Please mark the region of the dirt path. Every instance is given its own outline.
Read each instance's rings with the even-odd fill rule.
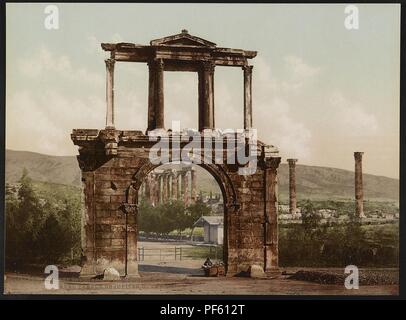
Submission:
[[[5,293],[14,294],[132,294],[136,295],[141,294],[203,294],[226,295],[398,295],[398,285],[362,286],[357,290],[348,290],[342,285],[328,285],[287,279],[287,276],[280,275],[273,279],[256,279],[232,277],[207,278],[192,274],[187,274],[180,272],[167,273],[150,271],[146,272],[140,268],[140,278],[113,282],[99,281],[86,281],[82,279],[60,279],[60,290],[46,290],[44,286],[44,278],[25,275],[7,274],[5,282]],[[149,265],[150,268],[167,267],[177,268],[176,266]]]

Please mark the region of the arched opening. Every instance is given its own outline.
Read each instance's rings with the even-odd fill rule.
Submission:
[[[204,271],[200,268],[208,257],[213,264],[225,266],[227,258],[225,247],[226,247],[226,198],[225,191],[219,182],[220,178],[207,167],[182,163],[177,164],[166,164],[152,168],[143,178],[138,191],[138,236],[137,251],[139,270],[143,272],[157,272],[201,275]]]

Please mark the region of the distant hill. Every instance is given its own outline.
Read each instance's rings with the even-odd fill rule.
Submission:
[[[52,183],[63,184],[73,186],[81,186],[80,170],[75,156],[52,156],[32,152],[20,151],[6,150],[6,166],[5,174],[7,183],[15,183],[21,176],[24,167],[26,168],[33,180]],[[297,165],[296,173],[297,189],[298,199],[327,200],[342,200],[354,198],[354,172],[346,170],[333,168],[301,165]],[[364,187],[365,199],[374,200],[386,200],[399,201],[399,180],[386,177],[364,174]],[[197,169],[198,187],[199,189],[205,192],[218,192],[219,189],[217,184],[204,169]],[[286,202],[288,196],[288,168],[287,164],[281,164],[279,170],[279,187],[280,201]]]

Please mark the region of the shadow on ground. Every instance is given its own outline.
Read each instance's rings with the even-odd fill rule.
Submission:
[[[178,267],[176,266],[154,265],[140,264],[137,269],[141,272],[152,272],[167,273],[180,274],[191,275],[200,276],[204,276],[204,274],[203,270],[195,268]]]

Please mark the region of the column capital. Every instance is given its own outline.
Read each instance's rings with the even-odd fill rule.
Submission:
[[[247,73],[251,74],[253,69],[253,66],[251,65],[245,65],[243,66],[242,67],[243,71],[246,73]]]
[[[147,64],[149,67],[150,68],[158,70],[163,71],[164,67],[164,61],[163,59],[159,59],[153,58],[155,59],[150,59],[147,63]]]
[[[116,60],[114,59],[109,58],[104,60],[107,68],[110,70],[112,70],[114,67]]]
[[[360,161],[358,160],[362,160],[362,155],[363,157],[364,152],[354,152],[354,159]]]
[[[211,73],[214,73],[215,67],[215,63],[212,61],[203,61],[202,63],[202,67],[203,71],[207,71]]]
[[[291,165],[295,165],[295,164],[298,160],[299,159],[294,159],[290,158],[292,159],[287,159],[288,164]]]

